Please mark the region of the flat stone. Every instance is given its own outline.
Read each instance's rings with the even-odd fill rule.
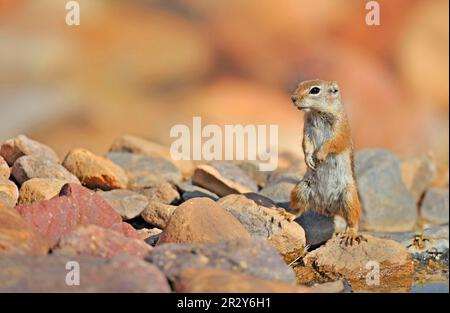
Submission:
[[[91,189],[99,188],[103,190],[120,189],[126,189],[128,182],[128,177],[122,168],[110,160],[100,156],[98,156],[85,149],[74,149],[68,153],[63,162],[63,166],[76,176],[78,177],[82,184]]]
[[[224,241],[212,244],[164,244],[156,246],[147,256],[146,260],[154,264],[163,271],[170,281],[174,281],[178,278],[180,273],[187,268],[213,268],[243,273],[264,279],[281,281],[291,283],[295,283],[295,275],[292,269],[286,265],[282,258],[273,247],[263,241],[256,240],[238,241],[235,240],[231,241]]]
[[[234,162],[246,175],[248,177],[253,181],[259,186],[265,186],[266,183],[269,176],[271,172],[269,171],[260,171],[259,166],[259,162],[257,161],[244,160],[242,161],[236,161]]]
[[[164,230],[157,244],[168,243],[211,243],[226,240],[247,240],[251,238],[245,228],[233,215],[229,213],[212,200],[207,198],[195,198],[185,202],[176,208]]]
[[[405,158],[401,160],[401,168],[402,178],[406,188],[410,191],[414,198],[417,204],[420,201],[427,188],[429,187],[434,178],[436,171],[436,165],[432,157],[425,155],[421,155],[417,156],[413,156]]]
[[[244,172],[237,166],[231,163],[218,163],[213,165],[209,165],[203,164],[198,166],[194,172],[192,179],[193,184],[204,188],[222,197],[231,194],[252,192],[257,191],[256,183],[246,176]]]
[[[420,209],[420,214],[423,219],[428,222],[434,224],[445,224],[449,222],[449,188],[441,188],[433,187],[428,189],[423,199]]]
[[[305,242],[305,234],[301,226],[292,220],[296,217],[287,212],[283,208],[279,208],[269,199],[254,193],[239,195],[234,194],[221,198],[217,203],[225,209],[241,222],[254,239],[265,240],[274,246],[287,262],[293,261],[304,253]]]
[[[178,279],[174,282],[174,288],[176,292],[185,293],[269,293],[303,293],[322,292],[317,288],[313,288],[286,283],[277,281],[265,280],[248,275],[219,269],[206,268],[202,269],[194,269],[190,268],[183,271]]]
[[[2,143],[0,147],[0,156],[4,158],[11,167],[17,159],[23,156],[28,155],[34,155],[41,159],[46,159],[55,163],[59,163],[59,159],[56,153],[49,147],[36,141],[31,139],[24,135],[19,135],[15,137],[10,139],[9,139]]]
[[[387,150],[379,149],[365,149],[356,153],[355,160],[356,177],[362,204],[362,214],[360,226],[360,230],[377,231],[407,231],[412,229],[416,222],[417,216],[417,210],[415,201],[412,195],[407,189],[404,184],[401,176],[400,161],[394,154]]]
[[[18,204],[30,204],[36,201],[48,200],[58,195],[60,191],[64,184],[69,183],[66,181],[57,179],[49,178],[33,178],[24,182],[21,187],[19,191],[19,195]]]
[[[146,207],[141,214],[141,216],[146,222],[159,228],[165,229],[171,217],[177,208],[177,206],[170,205],[166,204],[156,201],[151,201]]]
[[[335,218],[332,216],[328,216],[322,215],[313,211],[309,211],[304,213],[299,217],[295,220],[303,229],[305,233],[306,239],[306,244],[311,246],[315,246],[323,243],[332,238],[335,231]]]
[[[139,257],[143,257],[151,250],[151,246],[147,244],[142,240],[133,238],[128,238],[117,232],[112,230],[103,228],[95,225],[83,225],[78,227],[69,233],[63,235],[53,253],[60,253],[68,255],[87,255],[105,258],[111,258],[120,255],[131,255]]]
[[[180,195],[176,188],[172,184],[164,182],[155,185],[155,186],[147,188],[138,189],[137,192],[141,194],[147,198],[149,203],[154,201],[159,202],[165,204],[173,204],[178,203],[180,199]]]
[[[123,220],[129,220],[134,218],[140,215],[148,205],[148,200],[145,196],[133,191],[122,189],[115,189],[117,190],[105,191],[97,191],[97,195],[98,194],[121,216]]]
[[[341,238],[335,237],[319,248],[308,253],[303,260],[304,264],[313,268],[322,274],[332,279],[344,277],[349,281],[355,290],[364,289],[382,290],[391,284],[397,285],[400,282],[412,283],[412,276],[414,268],[411,256],[405,248],[395,241],[373,237],[369,235],[365,235],[366,241],[347,247],[340,244]],[[372,277],[370,271],[374,270],[375,266],[379,268],[379,285],[368,285],[366,279]]]
[[[38,255],[46,255],[49,249],[46,241],[31,225],[27,223],[13,207],[4,205],[0,203],[0,254],[2,259],[7,254]]]
[[[129,178],[128,189],[136,190],[149,187],[153,187],[163,182],[168,182],[174,184],[181,182],[181,173],[175,165],[167,159],[159,157],[153,157],[130,153],[124,152],[109,152],[106,157],[111,160],[125,170]]]
[[[178,189],[179,188],[182,194],[182,198],[184,201],[195,198],[201,197],[205,197],[209,198],[213,200],[218,200],[219,196],[212,192],[204,188],[197,186],[193,185],[192,182],[188,181],[189,182],[183,182],[179,184],[178,185]]]
[[[38,201],[28,205],[19,205],[15,208],[23,216],[26,221],[34,226],[40,234],[46,238],[51,248],[54,247],[62,235],[70,232],[80,225],[94,224],[99,226],[117,231],[128,237],[135,238],[140,238],[138,234],[131,225],[123,222],[119,214],[100,196],[78,184],[67,184],[63,186],[58,197],[47,200]]]
[[[9,178],[11,173],[10,170],[10,169],[6,161],[0,155],[0,179],[7,179]]]
[[[4,179],[0,178],[0,201],[9,206],[10,206],[14,207],[16,204],[19,196],[19,192],[17,187],[15,183],[7,179]]]
[[[0,258],[0,292],[126,292],[170,292],[170,288],[164,275],[153,265],[137,257],[129,256],[118,256],[111,259],[107,259],[89,256],[76,256],[51,255],[30,258],[29,256],[12,256]],[[66,277],[70,283],[79,267],[80,278],[79,285],[66,284]]]
[[[26,181],[33,178],[47,178],[63,180],[72,183],[80,183],[77,177],[71,173],[65,168],[61,165],[52,161],[46,159],[42,159],[33,155],[29,155],[18,158],[12,168],[12,174],[16,181],[21,185]]]

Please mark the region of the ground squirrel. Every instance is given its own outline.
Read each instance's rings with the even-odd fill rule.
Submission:
[[[302,145],[308,170],[302,179],[291,192],[291,207],[300,214],[306,211],[311,210],[328,216],[340,215],[347,221],[347,228],[345,233],[341,235],[341,244],[351,245],[355,242],[359,243],[366,238],[358,234],[358,225],[360,217],[361,209],[354,171],[353,145],[351,137],[349,124],[345,110],[341,100],[340,89],[335,81],[310,80],[300,83],[291,98],[292,101],[297,108],[305,112],[304,133]]]

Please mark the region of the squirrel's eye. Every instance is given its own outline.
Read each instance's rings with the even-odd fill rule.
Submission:
[[[311,89],[309,93],[313,95],[316,95],[320,93],[321,89],[318,87],[315,87],[311,88]]]

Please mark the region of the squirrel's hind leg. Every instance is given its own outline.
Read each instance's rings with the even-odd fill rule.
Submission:
[[[340,240],[341,245],[351,246],[355,243],[360,243],[368,240],[363,236],[358,233],[358,226],[360,219],[361,210],[361,206],[356,188],[351,188],[348,192],[346,196],[344,201],[343,210],[342,214],[347,223],[346,231],[340,235],[341,242]]]

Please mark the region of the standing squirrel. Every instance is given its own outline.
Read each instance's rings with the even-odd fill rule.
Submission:
[[[335,81],[310,80],[301,82],[290,99],[298,109],[305,112],[304,133],[302,145],[308,170],[302,179],[291,192],[291,207],[300,214],[310,210],[329,216],[340,215],[347,221],[347,228],[345,233],[341,235],[341,244],[351,245],[355,242],[367,241],[364,237],[358,234],[358,226],[361,212],[361,208],[354,171],[353,143],[351,137],[349,122],[342,102],[339,87]]]

